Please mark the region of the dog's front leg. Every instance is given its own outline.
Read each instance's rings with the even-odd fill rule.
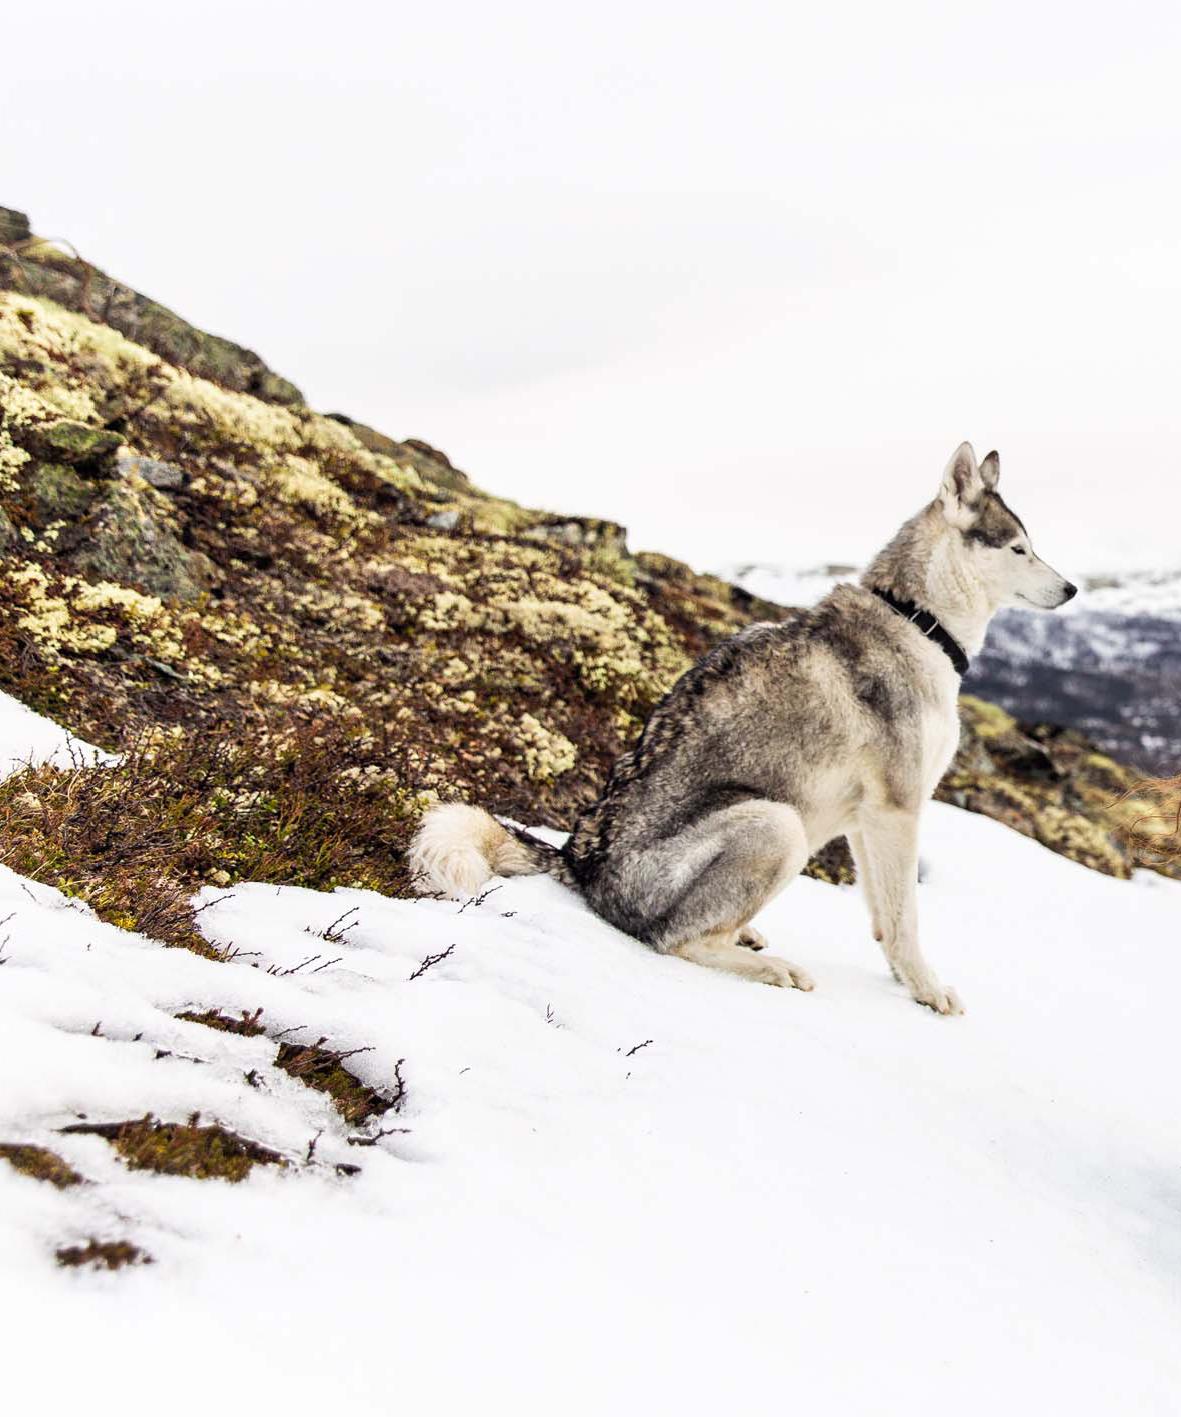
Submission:
[[[943,987],[922,956],[918,940],[917,903],[918,845],[918,813],[898,810],[878,810],[867,816],[859,834],[862,852],[868,862],[875,927],[880,929],[879,939],[895,977],[905,984],[915,1000],[943,1014],[962,1013],[962,1005],[953,990]]]
[[[868,850],[861,831],[848,831],[847,840],[853,860],[857,885],[861,891],[870,915],[873,938],[881,944],[884,939],[884,929]]]

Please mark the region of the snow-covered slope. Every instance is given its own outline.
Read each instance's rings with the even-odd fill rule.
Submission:
[[[211,1389],[233,1405],[380,1413],[792,1410],[825,1413],[1176,1413],[1181,1360],[1175,1339],[1181,1314],[1181,1140],[1176,1119],[1175,1000],[1181,990],[1181,886],[1148,875],[1126,883],[1092,873],[983,818],[936,805],[926,820],[921,911],[929,956],[968,1005],[964,1018],[940,1018],[912,1004],[887,975],[855,891],[799,879],[759,920],[775,947],[814,973],[815,993],[775,992],[656,955],[590,917],[573,896],[546,879],[516,879],[471,905],[247,885],[224,894],[200,916],[211,939],[239,951],[220,964],[118,931],[51,891],[1,870],[0,1139],[51,1145],[92,1183],[60,1192],[0,1166],[0,1297],[7,1400],[61,1413],[135,1410],[139,1394],[166,1392],[172,1413],[207,1411]],[[286,1156],[287,1170],[259,1167],[240,1185],[129,1172],[99,1137],[59,1134],[65,1124],[142,1116],[174,1119],[199,1111]],[[363,1128],[347,1127],[323,1098],[272,1067],[273,1041],[212,1031],[174,1016],[211,1007],[253,1011],[285,1038],[371,1050],[349,1060],[365,1082],[390,1087],[401,1062],[406,1104]],[[53,1248],[90,1237],[131,1239],[156,1262],[109,1275],[55,1269]],[[454,949],[413,981],[421,960]]]
[[[1023,721],[1053,723],[1080,729],[1118,759],[1153,773],[1174,774],[1181,760],[1181,573],[1097,579],[1088,584],[1074,601],[1053,614],[1015,609],[1003,611],[992,624],[985,647],[974,659],[964,690],[994,701]],[[813,604],[838,581],[858,574],[850,568],[797,572],[764,564],[732,567],[723,574],[760,596],[791,606]]]

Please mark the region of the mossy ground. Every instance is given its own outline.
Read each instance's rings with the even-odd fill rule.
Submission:
[[[221,1179],[234,1183],[244,1180],[256,1164],[284,1166],[288,1164],[279,1154],[216,1124],[202,1125],[197,1115],[182,1124],[158,1121],[149,1114],[137,1120],[104,1124],[78,1123],[62,1128],[63,1133],[96,1135],[108,1140],[130,1168],[148,1170],[161,1174],[199,1179]]]
[[[400,1076],[396,1095],[387,1096],[366,1085],[350,1070],[344,1066],[344,1059],[352,1054],[323,1048],[324,1038],[315,1045],[281,1043],[275,1061],[276,1066],[314,1090],[323,1092],[330,1096],[338,1112],[350,1125],[359,1125],[396,1107],[400,1099],[401,1085]]]
[[[82,1183],[84,1178],[53,1151],[37,1145],[16,1143],[0,1143],[0,1157],[20,1173],[35,1179],[46,1181],[59,1189],[65,1189]]]
[[[367,1085],[345,1064],[345,1060],[363,1049],[342,1051],[324,1047],[328,1039],[321,1037],[314,1045],[280,1042],[273,1065],[310,1088],[327,1094],[344,1120],[351,1125],[358,1125],[398,1107],[402,1100],[404,1085],[399,1067],[395,1077],[395,1090],[388,1094]],[[262,1009],[233,1018],[214,1008],[200,1012],[183,1012],[176,1017],[221,1031],[249,1037],[266,1034],[261,1020]]]
[[[131,1266],[153,1263],[152,1257],[127,1240],[103,1241],[92,1238],[83,1246],[75,1245],[60,1247],[55,1254],[58,1265],[67,1268],[89,1267],[114,1271]]]

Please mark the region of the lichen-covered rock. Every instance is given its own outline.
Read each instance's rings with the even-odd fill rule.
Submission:
[[[962,738],[956,758],[937,791],[939,799],[997,819],[1055,851],[1106,874],[1127,878],[1139,862],[1127,838],[1127,827],[1145,810],[1140,776],[1097,751],[1085,737],[1075,731],[1044,725],[1021,725],[1001,708],[970,696],[961,697]],[[1164,874],[1181,874],[1166,861],[1156,865]]]
[[[122,435],[110,430],[70,420],[60,420],[31,428],[26,438],[25,446],[32,456],[41,460],[64,464],[97,474],[114,475],[114,455],[124,442]]]
[[[93,502],[79,528],[81,538],[73,558],[74,567],[88,579],[121,583],[179,603],[191,602],[215,585],[219,575],[211,560],[203,552],[186,547],[171,525],[171,512],[160,494],[145,484],[115,483]]]
[[[303,396],[294,384],[274,373],[255,353],[222,338],[197,329],[168,309],[111,278],[85,260],[49,242],[37,242],[24,214],[0,207],[0,287],[47,298],[68,309],[99,319],[169,362],[231,389],[250,393],[263,401],[284,404],[303,404]]]

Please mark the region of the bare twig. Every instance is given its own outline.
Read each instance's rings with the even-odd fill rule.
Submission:
[[[425,974],[430,969],[450,956],[457,946],[453,943],[444,950],[436,954],[428,954],[409,977],[407,982],[411,982]]]
[[[352,907],[344,912],[321,931],[313,930],[310,926],[305,928],[305,933],[311,934],[332,944],[339,944],[343,942],[348,932],[358,926],[359,920],[354,920],[346,925],[342,924],[349,916],[358,914],[359,907]]]
[[[467,909],[472,906],[479,907],[490,897],[490,895],[501,889],[500,884],[489,888],[477,896],[470,897],[461,904],[459,909],[455,914],[461,914]]]
[[[388,1136],[399,1134],[409,1134],[412,1129],[404,1127],[384,1129],[371,1136],[350,1136],[346,1138],[347,1144],[359,1147],[373,1147],[382,1139]]]

